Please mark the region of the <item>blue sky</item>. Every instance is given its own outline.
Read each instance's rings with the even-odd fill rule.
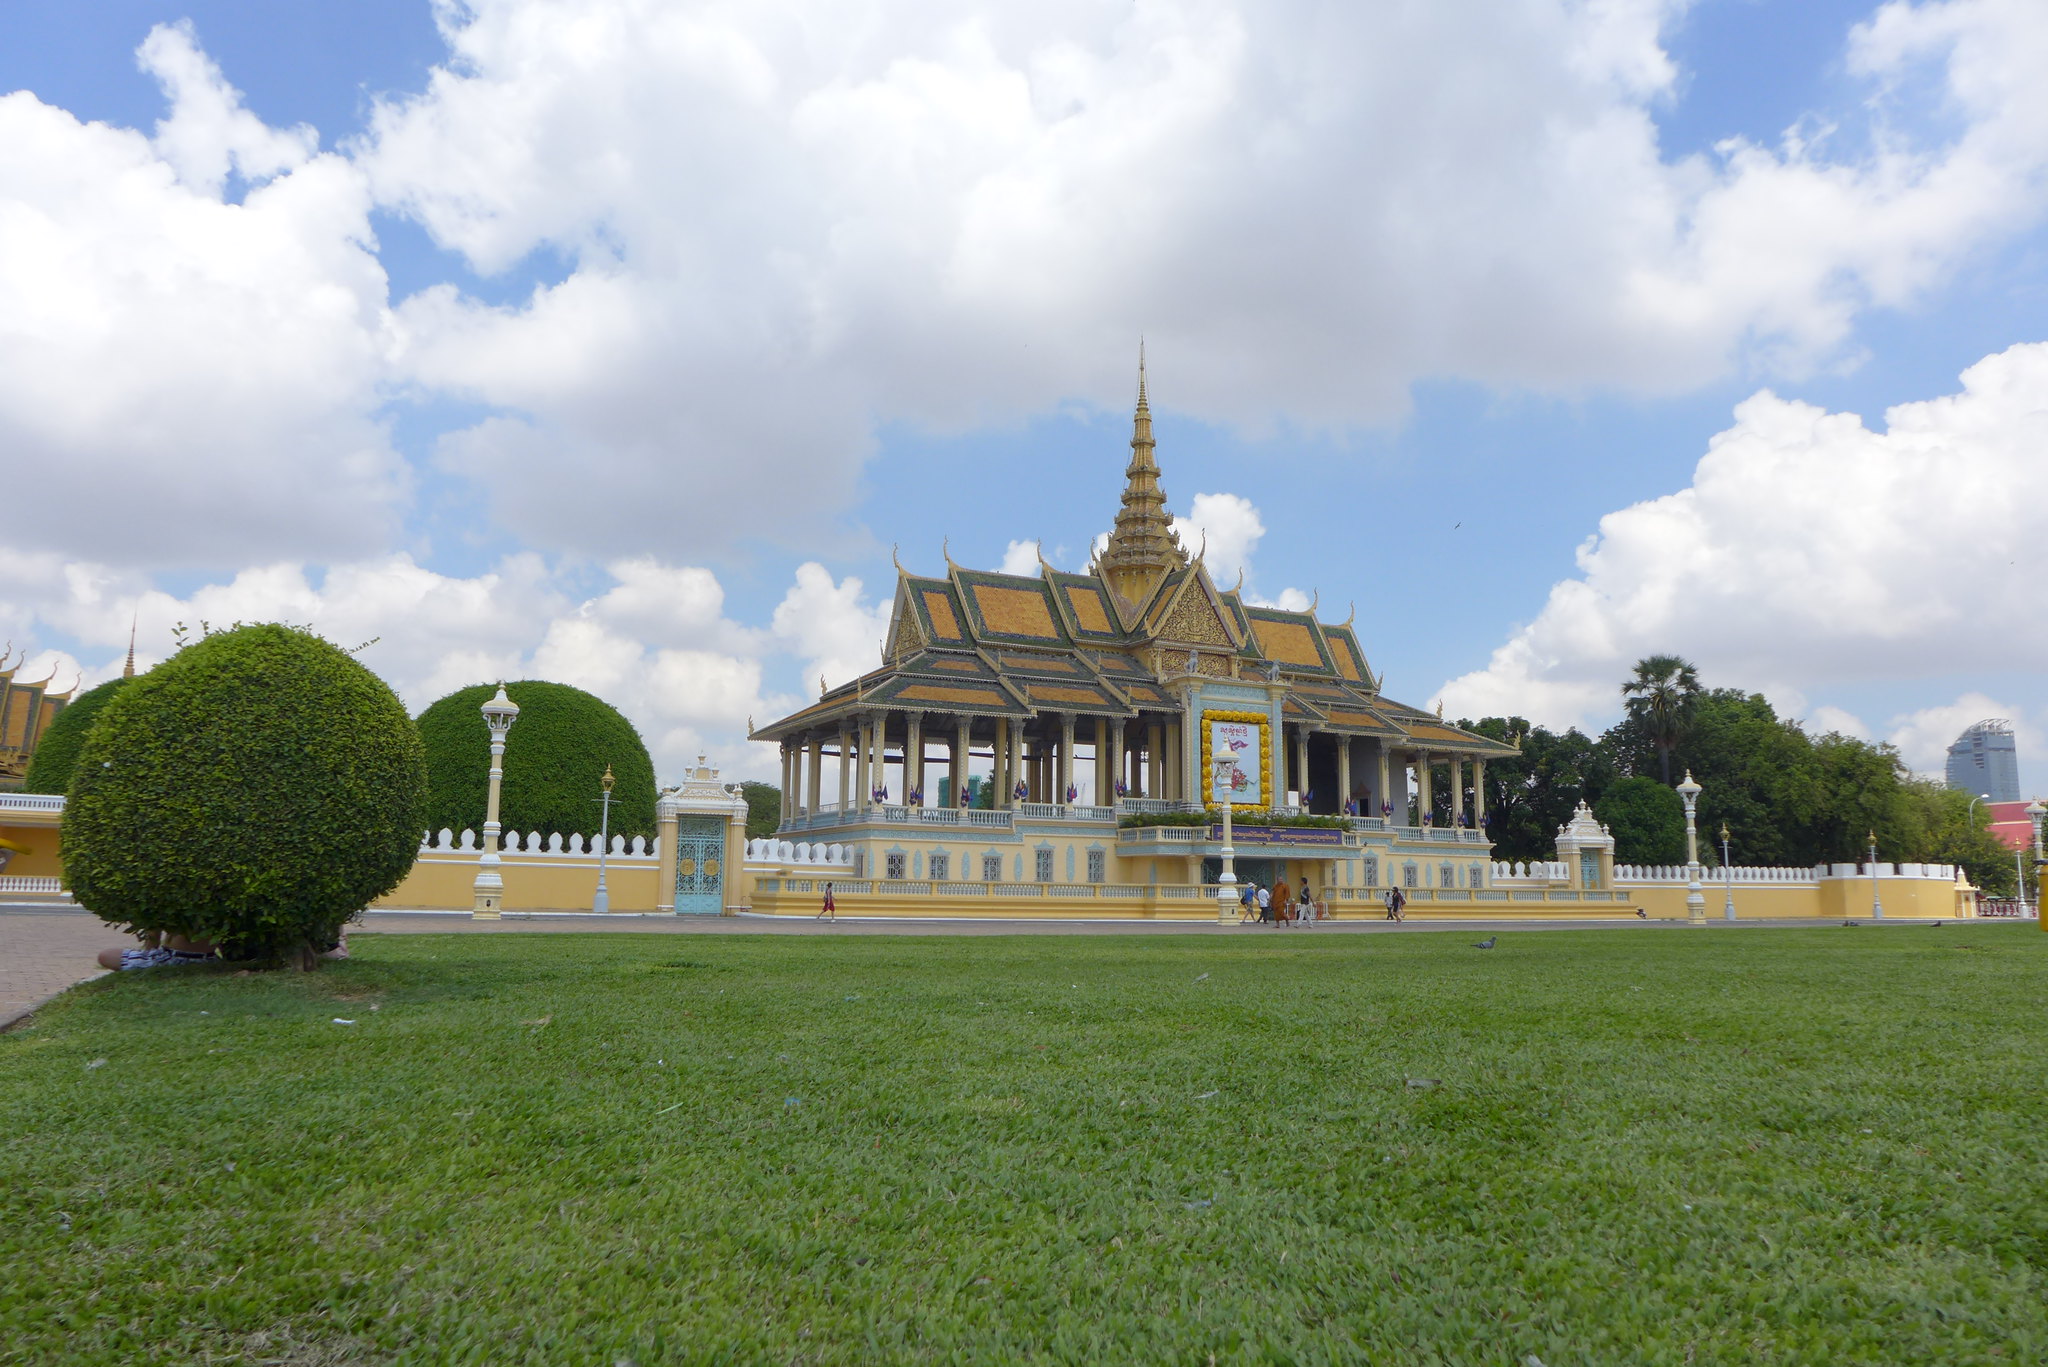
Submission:
[[[2041,654],[2012,648],[2010,579],[2039,578],[2038,541],[1934,505],[1958,488],[2023,492],[2040,472],[2021,437],[2048,363],[2024,352],[1997,410],[1963,418],[1932,461],[1885,444],[1883,411],[1958,393],[1964,369],[2043,338],[2048,273],[2031,93],[1972,52],[2023,56],[2048,40],[2032,7],[1959,0],[1879,10],[1830,0],[1530,6],[1525,35],[1308,4],[1171,16],[1147,6],[1054,5],[1033,19],[894,3],[786,13],[728,32],[685,5],[621,42],[645,14],[609,0],[555,6],[536,34],[509,0],[452,11],[444,33],[428,4],[14,3],[0,10],[0,91],[153,141],[116,145],[37,114],[0,171],[22,262],[72,233],[170,286],[123,346],[26,323],[12,344],[64,359],[80,412],[154,414],[82,434],[0,391],[0,477],[74,468],[60,524],[16,542],[8,633],[93,678],[116,668],[127,621],[248,612],[388,638],[378,663],[415,704],[489,671],[552,673],[622,700],[668,762],[708,745],[747,769],[741,721],[859,666],[886,608],[892,545],[911,569],[997,564],[1023,539],[1076,566],[1116,506],[1138,334],[1148,335],[1164,477],[1177,513],[1212,495],[1211,543],[1261,597],[1318,592],[1325,617],[1356,619],[1395,697],[1601,725],[1626,659],[1664,648],[1699,658],[1710,682],[1763,688],[1800,716],[1899,742],[1917,765],[1978,706],[2017,714],[2027,758],[2040,763]],[[73,320],[135,285],[85,252],[12,310]],[[52,190],[54,165],[104,188],[133,156],[162,159],[161,207]],[[1780,411],[1735,410],[1762,389],[1873,428],[1865,441],[1814,440]],[[1750,463],[1712,498],[1687,493],[1716,433]],[[1789,469],[1818,503],[1746,543]],[[1580,558],[1608,515],[1663,499],[1620,525],[1590,566]],[[210,226],[147,230],[210,194]],[[1628,546],[1690,548],[1646,570]],[[312,207],[254,211],[297,185]],[[354,318],[331,320],[307,301],[346,297]],[[1981,584],[1933,603],[1916,584]],[[1147,100],[1122,106],[1118,63]],[[317,128],[318,156],[281,130]],[[1339,59],[1295,44],[1309,27]]]

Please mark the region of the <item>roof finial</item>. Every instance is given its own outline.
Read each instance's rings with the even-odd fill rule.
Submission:
[[[901,563],[899,554],[900,548],[900,543],[892,543],[892,561],[899,575],[906,573]]]
[[[1145,343],[1141,333],[1140,346],[1137,405],[1140,410],[1146,410],[1148,406],[1146,380]]]
[[[139,610],[131,617],[131,638],[123,673],[123,678],[132,678],[134,674],[136,631],[139,619]]]
[[[949,536],[942,538],[942,554],[949,571],[959,568],[950,558],[950,543]]]
[[[1319,607],[1319,586],[1313,592],[1313,598],[1311,606],[1309,610],[1310,615],[1314,616]]]
[[[1342,625],[1346,628],[1351,628],[1355,621],[1355,600],[1351,600],[1349,604],[1349,609],[1347,617]]]

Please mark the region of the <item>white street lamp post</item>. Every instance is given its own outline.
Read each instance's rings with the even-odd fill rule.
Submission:
[[[1868,836],[1869,865],[1871,872],[1873,891],[1873,919],[1883,919],[1883,914],[1877,857],[1877,847],[1873,830]]]
[[[1736,919],[1733,897],[1733,874],[1730,862],[1730,832],[1725,820],[1720,829],[1720,838],[1726,898],[1724,912],[1724,919],[1732,924]]]
[[[601,803],[601,829],[599,849],[598,878],[593,901],[593,912],[600,914],[609,913],[609,902],[606,878],[608,847],[608,819],[615,779],[608,763],[601,781],[602,792]]]
[[[490,735],[490,763],[486,821],[484,827],[484,846],[473,891],[472,916],[476,919],[499,919],[503,895],[499,850],[500,828],[500,795],[506,736],[519,711],[518,706],[510,700],[501,681],[494,697],[481,706],[481,712]]]
[[[1236,767],[1234,754],[1215,757],[1212,792],[1222,808],[1221,872],[1219,878],[1218,909],[1219,923],[1227,924],[1236,908],[1237,902],[1232,823],[1233,815],[1234,782]]]
[[[2043,847],[2044,817],[2048,817],[2048,805],[2037,798],[2024,809],[2032,821],[2034,838],[2034,859],[2037,878],[2035,905],[2036,915],[2039,915],[2040,897],[2039,879],[2044,862]]]
[[[1686,902],[1689,919],[1693,924],[1703,925],[1705,902],[1701,879],[1702,870],[1698,857],[1696,819],[1696,802],[1703,789],[1693,779],[1688,769],[1683,780],[1676,790],[1683,800],[1685,808],[1688,865],[1688,889]]]

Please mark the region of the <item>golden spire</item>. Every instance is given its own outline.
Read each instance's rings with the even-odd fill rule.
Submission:
[[[122,678],[133,678],[135,671],[135,647],[138,613],[131,620],[131,638]]]
[[[1121,503],[1108,543],[1097,558],[1098,569],[1113,590],[1132,603],[1142,602],[1170,570],[1187,567],[1188,559],[1175,534],[1160,482],[1148,399],[1144,349],[1141,341],[1138,389],[1130,456]]]

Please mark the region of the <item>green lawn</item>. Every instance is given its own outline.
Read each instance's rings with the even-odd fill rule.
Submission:
[[[162,1363],[1153,1362],[1931,1363],[2048,1362],[2048,938],[2030,927],[1508,933],[1489,954],[1460,932],[1356,937],[1248,931],[1238,938],[820,938],[616,936],[358,936],[355,960],[306,976],[186,969],[119,975],[76,992],[0,1044],[0,1362]]]

